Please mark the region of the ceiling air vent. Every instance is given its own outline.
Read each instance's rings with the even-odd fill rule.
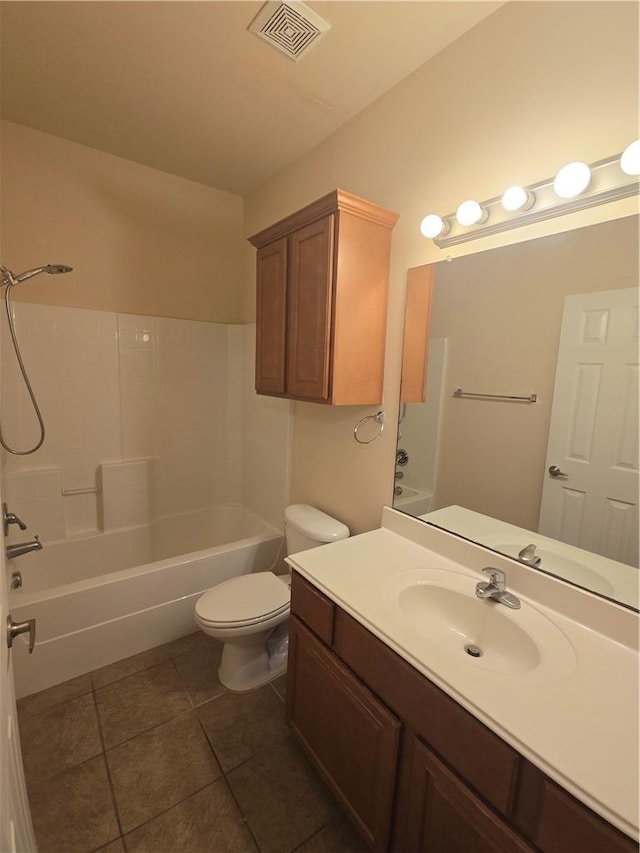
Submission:
[[[288,0],[284,2],[277,0],[270,0],[262,8],[249,27],[251,31],[296,62],[300,60],[322,37],[329,30],[331,25],[299,0]]]

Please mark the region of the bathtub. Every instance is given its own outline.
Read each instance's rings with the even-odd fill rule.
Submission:
[[[413,488],[403,483],[400,487],[402,491],[401,495],[394,495],[393,504],[395,508],[413,516],[418,517],[430,511],[432,507],[433,498],[432,494],[421,489]]]
[[[166,517],[145,525],[48,543],[43,550],[8,562],[8,571],[21,571],[23,587],[10,592],[10,606],[14,622],[36,617],[36,646],[31,656],[24,635],[13,641],[16,693],[19,698],[194,631],[194,606],[198,596],[214,585],[232,577],[256,571],[269,570],[282,556],[283,534],[246,509],[235,506],[221,506],[205,510]]]

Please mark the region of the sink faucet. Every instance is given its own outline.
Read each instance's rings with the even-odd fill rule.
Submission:
[[[542,558],[535,554],[536,549],[536,545],[532,543],[523,548],[518,554],[518,558],[532,566],[536,567],[540,565]]]
[[[478,598],[483,599],[490,599],[498,602],[512,609],[519,609],[521,606],[519,599],[512,594],[506,591],[506,577],[504,572],[500,570],[490,567],[482,569],[483,573],[488,574],[490,579],[488,582],[479,582],[476,586],[475,593]]]
[[[41,550],[43,546],[37,534],[35,535],[33,540],[14,544],[10,544],[6,546],[6,559],[12,559],[31,552]]]

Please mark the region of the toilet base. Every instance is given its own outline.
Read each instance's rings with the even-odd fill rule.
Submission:
[[[218,672],[219,681],[229,690],[233,692],[244,692],[253,690],[274,680],[286,672],[287,665],[285,660],[272,668],[265,643],[257,649],[255,645],[247,646],[231,643],[225,643]]]

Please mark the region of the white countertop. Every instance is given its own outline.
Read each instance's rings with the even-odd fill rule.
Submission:
[[[638,766],[639,744],[638,717],[639,678],[638,655],[633,639],[637,634],[637,614],[547,577],[538,582],[535,571],[385,508],[382,528],[329,545],[294,555],[287,560],[297,571],[570,793],[631,837],[638,839]],[[400,612],[390,591],[401,573],[414,569],[440,569],[468,576],[471,591],[480,578],[479,566],[489,565],[506,570],[508,589],[553,623],[573,649],[569,664],[547,675],[545,663],[527,672],[511,673],[474,668],[474,659],[463,655],[452,665],[451,653],[431,644]]]
[[[453,505],[419,516],[423,520],[515,558],[520,550],[530,543],[535,544],[537,554],[543,557],[540,569],[594,591],[610,599],[637,609],[639,604],[639,585],[640,573],[637,568],[544,536],[539,534],[467,509],[463,507]]]

